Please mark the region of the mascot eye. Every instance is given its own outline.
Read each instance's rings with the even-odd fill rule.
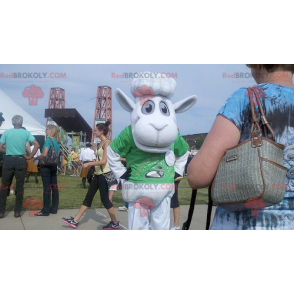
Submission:
[[[166,116],[169,116],[170,115],[169,110],[167,106],[164,102],[161,101],[159,104],[161,113]]]
[[[155,105],[154,102],[153,102],[149,100],[147,102],[146,101],[142,107],[142,113],[144,114],[148,114],[146,115],[153,113],[154,109],[155,109]]]

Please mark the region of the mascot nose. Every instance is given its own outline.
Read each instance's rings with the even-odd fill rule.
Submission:
[[[167,124],[162,126],[157,125],[156,127],[154,124],[149,124],[152,125],[156,130],[160,131],[167,126]]]

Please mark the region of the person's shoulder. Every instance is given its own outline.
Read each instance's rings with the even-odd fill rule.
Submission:
[[[242,98],[246,97],[247,89],[246,87],[241,87],[241,88],[237,90],[230,95],[229,100],[230,98],[237,99],[244,99]]]
[[[7,129],[9,130],[5,130],[2,135],[2,136],[6,135],[11,132],[12,129]]]
[[[30,131],[22,129],[23,132],[26,133],[27,136],[33,136]]]
[[[225,102],[222,108],[222,109],[226,109],[230,108],[239,109],[245,107],[245,106],[248,102],[249,105],[249,99],[248,92],[246,87],[242,87],[231,94]]]
[[[12,128],[10,129],[9,129],[5,131],[4,131],[3,135],[6,134],[15,133],[19,130],[18,129]]]

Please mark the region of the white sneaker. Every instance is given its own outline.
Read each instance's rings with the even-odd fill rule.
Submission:
[[[11,189],[10,192],[10,194],[14,194],[15,193],[13,189]]]
[[[124,206],[120,207],[117,209],[120,211],[129,211],[127,210],[129,209]]]
[[[179,227],[176,227],[174,224],[173,227],[169,230],[181,230],[181,229],[180,225]]]

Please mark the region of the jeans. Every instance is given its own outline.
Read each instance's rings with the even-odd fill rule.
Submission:
[[[43,184],[43,202],[44,208],[43,206],[42,213],[44,214],[57,213],[58,209],[59,199],[59,192],[57,182],[57,166],[44,166],[42,167],[41,168],[41,173]],[[51,203],[51,191],[52,193],[52,206]]]
[[[22,156],[5,156],[5,158],[2,170],[2,184],[0,190],[0,213],[4,213],[6,209],[7,192],[12,181],[14,175],[16,179],[16,194],[15,207],[14,212],[20,213],[22,209],[23,202],[24,186],[24,182],[26,171],[27,164],[26,163],[26,159]]]

